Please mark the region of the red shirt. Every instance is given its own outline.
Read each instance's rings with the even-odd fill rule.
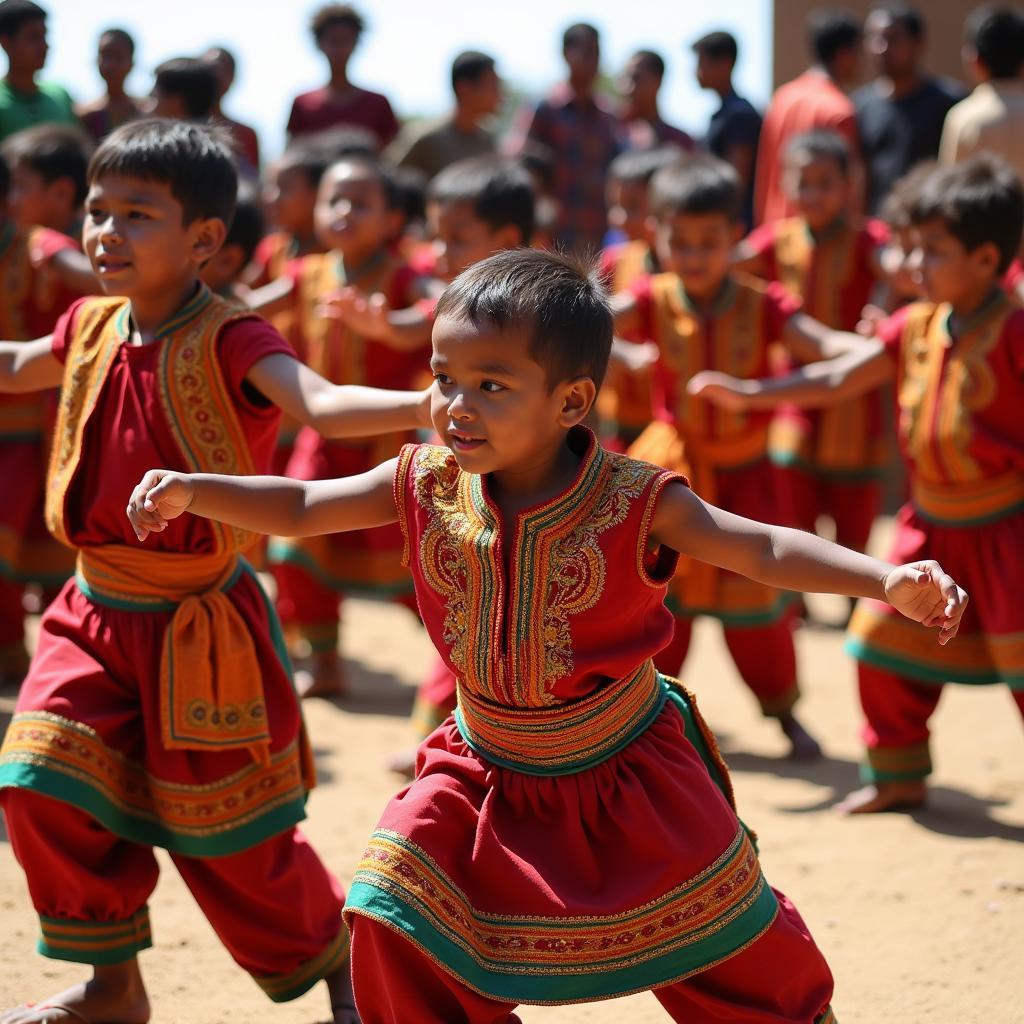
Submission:
[[[115,543],[133,545],[138,543],[124,511],[132,490],[147,471],[156,467],[188,472],[157,393],[157,364],[162,346],[160,341],[140,346],[122,344],[106,377],[84,437],[82,462],[71,487],[68,500],[70,539],[77,547]],[[273,354],[295,355],[293,349],[275,329],[256,316],[224,326],[218,345],[220,365],[258,472],[268,471],[280,420],[280,410],[265,401],[243,378],[257,362]],[[149,536],[146,546],[165,551],[202,553],[212,551],[213,537],[207,521],[195,516],[181,516],[163,532]],[[78,309],[85,300],[79,300],[60,318],[53,334],[52,352],[57,360],[64,363]]]
[[[399,126],[388,99],[381,94],[354,87],[339,100],[329,87],[322,87],[295,97],[287,125],[287,134],[293,138],[342,125],[356,126],[370,130],[377,137],[379,149],[385,146],[398,134]]]

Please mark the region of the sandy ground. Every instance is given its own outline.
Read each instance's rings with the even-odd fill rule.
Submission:
[[[762,861],[768,878],[794,898],[831,963],[837,982],[834,1006],[842,1024],[895,1021],[905,1024],[975,1024],[1024,1020],[1020,965],[1024,918],[1024,729],[1005,690],[949,688],[935,720],[935,774],[930,807],[920,813],[843,820],[829,811],[834,799],[857,785],[858,724],[853,665],[842,653],[840,632],[806,629],[798,639],[806,719],[822,738],[828,757],[809,767],[779,759],[783,747],[774,725],[761,719],[730,664],[714,623],[701,623],[684,675],[719,737],[733,773],[741,815],[760,833]],[[348,606],[344,641],[353,693],[343,702],[310,701],[306,710],[322,781],[310,800],[307,830],[327,862],[346,882],[396,780],[383,767],[384,758],[413,737],[406,720],[416,680],[429,664],[429,642],[406,610],[353,600]],[[228,958],[165,856],[163,877],[150,905],[156,946],[141,957],[158,1024],[214,1024],[231,1021],[313,1024],[326,1018],[326,994],[318,989],[289,1005],[273,1006]],[[35,955],[36,921],[15,859],[4,836],[0,841],[0,1007],[46,995],[81,977],[82,968]],[[523,1008],[525,1024],[576,1022],[644,1024],[667,1019],[651,995],[642,995],[585,1007]],[[0,728],[5,727],[14,701],[0,696]],[[834,616],[841,608],[819,601],[813,606]]]

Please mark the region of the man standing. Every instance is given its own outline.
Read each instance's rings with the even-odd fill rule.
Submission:
[[[598,249],[606,229],[605,185],[608,167],[621,148],[618,124],[614,114],[594,95],[600,61],[600,43],[598,30],[585,22],[568,27],[563,34],[563,54],[569,77],[532,110],[526,110],[512,130],[508,148],[516,156],[531,142],[541,143],[554,154],[552,196],[559,206],[554,230],[554,240],[569,249],[580,252]]]
[[[865,26],[866,49],[877,67],[878,77],[853,94],[867,179],[867,211],[875,214],[895,181],[922,160],[934,159],[938,154],[944,120],[950,108],[964,96],[964,90],[956,83],[938,79],[925,73],[920,65],[925,44],[925,22],[919,10],[895,2],[877,7],[869,14]]]
[[[715,92],[720,100],[720,107],[711,117],[705,141],[706,148],[714,155],[731,164],[740,178],[744,199],[741,212],[745,227],[749,230],[752,225],[754,173],[756,156],[762,121],[761,116],[749,101],[736,93],[732,77],[738,55],[738,45],[734,36],[726,31],[713,31],[691,44],[697,58],[696,77],[701,88]]]
[[[495,136],[480,123],[494,115],[502,104],[502,83],[496,71],[494,57],[475,51],[468,51],[457,55],[451,67],[451,81],[455,99],[455,110],[443,119],[403,128],[398,137],[385,151],[384,158],[398,167],[412,167],[422,172],[429,180],[450,164],[463,159],[493,152],[495,148]]]
[[[43,82],[37,84],[35,77],[44,67],[48,51],[46,32],[46,11],[30,0],[4,0],[0,5],[0,44],[9,60],[8,72],[0,83],[0,140],[23,129],[44,123],[78,124],[71,98],[62,86]]]
[[[639,50],[630,57],[623,74],[620,89],[625,99],[623,119],[627,142],[631,149],[647,149],[662,146],[674,146],[686,152],[692,151],[695,147],[693,139],[683,130],[665,122],[660,115],[658,97],[665,73],[665,62],[659,54],[651,50]]]

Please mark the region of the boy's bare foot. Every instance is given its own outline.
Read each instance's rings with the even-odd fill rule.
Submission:
[[[410,781],[415,775],[416,748],[411,748],[393,756],[386,762],[386,766],[390,771],[398,774]]]
[[[779,718],[780,727],[790,743],[789,757],[798,760],[815,760],[822,756],[821,747],[817,741],[791,713]]]
[[[339,658],[333,650],[312,655],[307,667],[297,669],[294,676],[296,689],[300,698],[322,697],[333,698],[347,695],[348,688],[344,670]]]
[[[923,806],[926,801],[926,783],[922,780],[889,782],[866,786],[851,793],[834,807],[837,812],[846,815],[876,813],[897,810],[910,810]]]
[[[137,962],[133,960],[121,964],[96,967],[91,981],[76,984],[38,1003],[28,1003],[4,1013],[0,1018],[0,1024],[146,1024],[150,1017],[150,1007]]]
[[[360,1019],[356,1009],[354,995],[351,982],[350,965],[347,958],[342,967],[325,977],[330,997],[333,1024],[360,1024]]]

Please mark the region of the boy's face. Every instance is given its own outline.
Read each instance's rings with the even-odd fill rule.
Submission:
[[[432,424],[446,445],[451,448],[462,470],[474,473],[536,469],[562,442],[567,428],[583,420],[593,400],[593,384],[586,377],[549,388],[546,371],[530,356],[526,332],[511,330],[500,332],[492,327],[441,316],[433,325],[431,370],[434,375],[431,405]]]
[[[870,14],[865,24],[865,47],[879,73],[891,77],[899,79],[914,73],[920,56],[921,42],[914,39],[902,23],[894,19],[887,11],[877,10]]]
[[[898,298],[904,301],[914,300],[923,297],[923,288],[919,276],[916,272],[912,258],[914,243],[912,231],[907,227],[892,231],[889,242],[884,246],[881,256],[881,264],[891,287]]]
[[[166,92],[158,86],[154,86],[150,96],[150,101],[148,114],[154,117],[183,120],[187,118],[188,112],[183,98],[179,95]]]
[[[2,44],[12,66],[26,72],[37,72],[44,67],[48,51],[46,23],[44,19],[38,18],[24,22],[15,34],[2,37]]]
[[[703,53],[698,53],[695,71],[697,81],[701,88],[717,91],[724,91],[730,81],[734,63],[729,58],[715,58]]]
[[[698,299],[710,299],[718,293],[729,273],[731,253],[741,228],[724,213],[683,213],[667,215],[654,225],[656,254],[660,265],[678,276],[688,294]]]
[[[317,46],[325,56],[332,67],[345,67],[354,51],[357,41],[357,35],[355,30],[352,26],[342,23],[336,23],[325,28],[321,33],[317,41]]]
[[[600,48],[598,39],[587,33],[580,33],[572,43],[564,48],[563,55],[568,68],[571,79],[578,84],[585,85],[592,84],[596,79],[599,71],[600,57]]]
[[[132,53],[124,41],[116,36],[105,35],[101,38],[98,50],[97,66],[100,76],[108,86],[122,86],[131,70],[133,65]]]
[[[648,209],[648,185],[641,181],[625,181],[609,178],[607,193],[609,228],[623,232],[629,241],[650,240],[647,229]]]
[[[442,244],[436,271],[445,281],[450,281],[464,270],[496,252],[522,244],[522,235],[516,227],[508,225],[494,230],[477,216],[472,201],[429,202],[427,212],[429,235]]]
[[[62,178],[49,183],[36,171],[23,162],[18,162],[12,169],[8,203],[12,218],[23,229],[39,225],[61,230],[66,229],[75,212],[73,207],[74,187],[70,179]]]
[[[799,152],[788,158],[784,176],[784,186],[788,194],[796,204],[812,231],[824,230],[834,223],[847,211],[851,186],[836,160]]]
[[[627,64],[619,84],[619,88],[631,109],[646,110],[656,104],[661,83],[661,79],[649,63],[642,58],[634,56]]]
[[[106,175],[91,184],[86,201],[86,215],[83,230],[83,245],[105,293],[137,299],[156,297],[183,286],[218,250],[226,233],[224,222],[216,218],[200,218],[187,225],[183,224],[182,204],[172,195],[169,184],[116,175]]]
[[[293,234],[305,233],[312,221],[317,199],[317,191],[304,170],[298,167],[286,167],[276,170],[264,191],[263,197],[269,219],[283,230]]]
[[[942,219],[935,218],[915,226],[912,230],[914,248],[911,257],[912,273],[929,300],[936,303],[948,302],[955,306],[963,300],[974,297],[997,284],[998,251],[994,244],[986,243],[969,252],[950,232]]]
[[[399,211],[388,210],[384,186],[372,169],[357,163],[339,163],[328,169],[320,183],[314,215],[316,233],[321,242],[328,248],[352,259],[363,259],[384,246],[395,234],[401,219]]]

